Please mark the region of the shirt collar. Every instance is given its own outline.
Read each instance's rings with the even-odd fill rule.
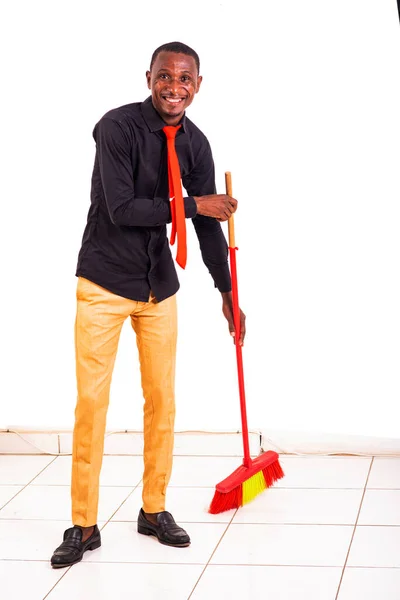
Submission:
[[[145,101],[141,103],[141,109],[143,117],[148,127],[151,132],[159,131],[160,130],[167,125],[162,119],[158,112],[155,109],[152,103],[152,98],[150,95]],[[179,130],[185,132],[186,120],[186,114],[184,113],[179,123],[183,127]]]

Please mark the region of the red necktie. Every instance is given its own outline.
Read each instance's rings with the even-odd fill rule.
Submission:
[[[168,163],[168,170],[169,190],[172,221],[171,239],[170,240],[171,245],[173,245],[177,236],[177,251],[176,260],[179,265],[184,269],[186,265],[187,256],[186,237],[186,229],[185,212],[181,181],[179,162],[175,147],[175,139],[177,132],[181,125],[175,126],[165,126],[163,129],[167,139]]]

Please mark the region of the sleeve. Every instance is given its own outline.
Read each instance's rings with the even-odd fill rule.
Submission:
[[[215,286],[221,293],[231,291],[231,280],[228,263],[228,247],[220,222],[213,218],[200,215],[196,215],[193,219],[193,224],[198,238],[203,261],[211,275],[214,281]],[[214,164],[211,149],[207,140],[206,145],[201,155],[194,168],[187,176],[183,178],[183,184],[185,188],[190,196],[199,196],[212,194],[216,193]]]
[[[118,226],[137,226],[148,227],[164,225],[171,221],[170,204],[160,197],[149,198],[136,196],[132,162],[132,142],[128,137],[119,123],[111,118],[103,117],[97,124],[93,133],[96,143],[101,178],[107,206],[112,223]],[[192,218],[196,213],[196,207],[193,198],[186,198],[185,203],[185,210],[187,218]]]

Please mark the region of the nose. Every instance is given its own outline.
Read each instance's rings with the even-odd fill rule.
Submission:
[[[172,94],[177,95],[179,94],[179,89],[181,85],[181,82],[176,78],[172,78],[169,83],[170,83],[169,87]]]

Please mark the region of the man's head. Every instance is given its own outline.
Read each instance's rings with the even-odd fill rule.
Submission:
[[[202,78],[199,74],[199,57],[193,49],[180,42],[173,42],[163,45],[156,49],[151,60],[150,69],[146,74],[148,86],[152,93],[152,100],[155,108],[165,122],[170,125],[176,125],[180,120],[185,110],[192,102],[195,94],[199,91]]]

